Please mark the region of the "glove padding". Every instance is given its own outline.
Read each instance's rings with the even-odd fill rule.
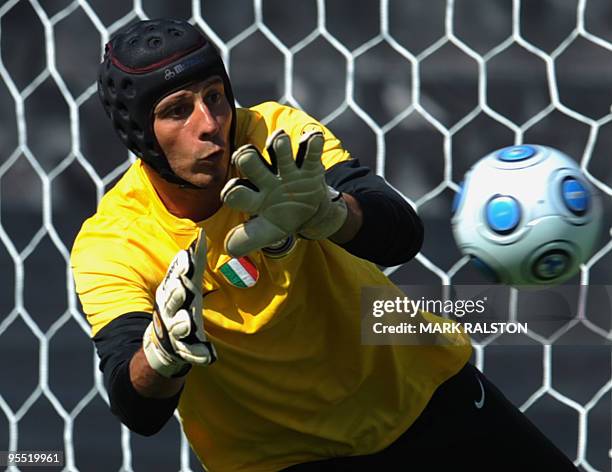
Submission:
[[[282,130],[277,130],[270,137],[266,147],[272,164],[267,163],[256,147],[252,145],[241,146],[232,156],[232,162],[245,178],[229,180],[221,192],[221,200],[232,208],[256,216],[248,221],[230,230],[225,240],[225,249],[232,257],[240,257],[258,249],[269,246],[293,234],[298,234],[309,239],[325,239],[340,229],[347,217],[347,207],[340,193],[327,186],[325,179],[325,169],[321,162],[324,140],[322,132],[312,132],[304,135],[300,141],[297,154],[294,160],[289,136]]]
[[[216,361],[216,352],[213,345],[207,339],[203,324],[203,310],[202,284],[206,259],[206,237],[202,229],[188,250],[180,250],[172,261],[164,278],[156,290],[155,307],[152,320],[145,333],[143,340],[144,353],[151,367],[164,377],[178,377],[186,374],[193,365],[206,365]]]

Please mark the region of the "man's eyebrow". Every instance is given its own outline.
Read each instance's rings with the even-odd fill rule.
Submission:
[[[210,78],[205,80],[202,84],[202,87],[206,87],[212,85],[212,84],[223,83],[222,79],[218,76],[214,76]]]
[[[157,104],[154,110],[154,114],[155,113],[161,112],[179,102],[185,98],[186,93],[179,93],[170,97],[164,98],[161,102]]]
[[[184,99],[186,94],[187,94],[187,90],[176,91],[171,97],[166,97],[160,102],[155,106],[154,113],[162,112],[165,109],[179,102]],[[198,86],[199,90],[215,85],[224,85],[223,80],[218,76],[214,76],[208,79],[207,79]]]

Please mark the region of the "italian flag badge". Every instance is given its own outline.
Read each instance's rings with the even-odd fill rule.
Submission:
[[[259,273],[257,268],[247,256],[244,256],[239,258],[233,258],[221,266],[220,271],[228,282],[234,286],[240,288],[249,288],[255,285],[259,277]]]

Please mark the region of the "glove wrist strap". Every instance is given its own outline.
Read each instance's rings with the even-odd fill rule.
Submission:
[[[161,345],[155,334],[152,321],[147,328],[143,337],[143,350],[146,358],[151,368],[165,378],[172,378],[181,377],[187,374],[191,368],[191,365],[176,357],[167,352]]]

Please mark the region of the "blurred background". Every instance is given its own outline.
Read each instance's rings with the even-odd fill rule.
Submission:
[[[564,343],[565,330],[560,336],[527,337],[518,343],[478,340],[473,361],[584,471],[612,471],[612,325],[606,285],[612,283],[612,242],[609,235],[612,188],[612,3],[606,0],[293,0],[232,0],[107,2],[102,0],[0,0],[0,383],[0,450],[65,450],[68,470],[202,470],[180,437],[179,423],[173,419],[160,434],[148,439],[129,433],[109,412],[88,327],[74,293],[68,267],[70,248],[83,220],[94,212],[98,201],[133,160],[117,139],[96,96],[95,81],[103,46],[116,29],[140,18],[175,17],[195,21],[214,39],[224,55],[238,103],[243,107],[274,99],[301,108],[328,125],[353,155],[376,170],[415,205],[425,224],[426,239],[419,257],[403,266],[385,271],[396,283],[426,285],[487,283],[458,252],[450,228],[450,204],[464,173],[476,160],[496,149],[521,142],[554,146],[579,161],[602,196],[605,210],[604,231],[596,253],[582,273],[582,283],[589,283],[585,320],[571,328],[572,340]],[[528,298],[517,298],[519,316],[532,306]],[[581,280],[579,275],[566,285],[574,290]]]

